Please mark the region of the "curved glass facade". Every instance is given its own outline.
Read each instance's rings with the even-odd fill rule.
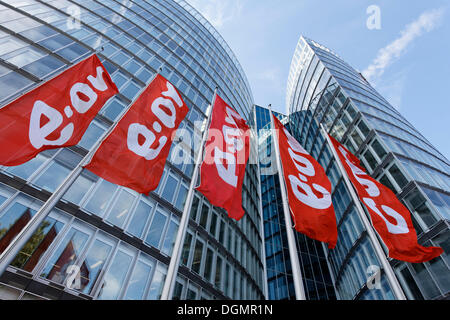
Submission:
[[[120,92],[103,107],[78,145],[73,147],[46,151],[21,166],[0,168],[0,251],[4,249],[106,130],[115,123],[127,106],[137,97],[160,67],[163,75],[178,88],[190,109],[185,121],[181,125],[171,151],[158,189],[146,196],[108,182],[86,171],[77,179],[0,279],[0,297],[12,299],[40,298],[49,299],[77,298],[94,299],[159,299],[192,174],[206,111],[217,85],[220,95],[246,118],[250,118],[253,97],[245,75],[231,50],[209,23],[184,1],[105,0],[41,1],[36,0],[8,1],[0,3],[0,106],[4,105],[96,51]],[[257,165],[249,164],[244,184],[243,203],[246,213],[240,222],[231,221],[221,209],[211,206],[203,196],[195,194],[174,295],[174,299],[261,299],[264,295],[264,286],[261,223],[259,209]],[[75,266],[82,278],[75,286],[67,284]]]
[[[371,243],[356,211],[330,150],[319,131],[320,123],[362,161],[363,165],[372,176],[390,188],[412,213],[413,222],[418,234],[419,243],[425,246],[436,245],[444,248],[445,253],[432,261],[421,264],[411,264],[389,259],[408,299],[443,299],[450,291],[449,268],[450,174],[450,162],[431,145],[428,141],[355,70],[330,50],[314,41],[301,37],[293,58],[288,82],[286,98],[290,125],[297,127],[293,133],[306,149],[325,168],[333,186],[333,201],[337,216],[339,239],[335,250],[326,249],[328,262],[332,271],[338,299],[393,299],[393,294],[383,273],[380,290],[368,290],[366,284],[368,276],[367,269],[370,265],[380,266]]]

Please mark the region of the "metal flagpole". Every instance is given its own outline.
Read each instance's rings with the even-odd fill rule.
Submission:
[[[197,178],[203,155],[203,149],[208,136],[209,128],[218,88],[216,86],[214,93],[211,106],[210,104],[210,111],[207,118],[206,125],[204,130],[201,144],[197,156],[193,173],[183,211],[173,249],[166,277],[161,295],[161,300],[168,300],[172,299],[173,292],[175,284],[181,257],[183,244],[187,230],[190,214],[191,206],[194,194],[194,190],[197,182]]]
[[[108,129],[79,163],[65,179],[27,224],[0,255],[0,275],[2,275],[10,264],[19,253],[21,249],[27,242],[59,201],[72,184],[76,180],[83,170],[83,166],[87,164],[93,156],[101,144],[110,134],[121,120],[126,114],[140,95],[138,95],[134,101],[130,104],[115,124]],[[147,88],[160,72],[161,67],[146,87],[141,92],[141,93]]]
[[[355,191],[346,171],[341,162],[336,150],[325,129],[322,123],[320,125],[322,133],[325,137],[343,177],[343,178],[357,209],[357,211],[361,219],[375,250],[377,256],[382,265],[392,289],[393,289],[395,295],[398,300],[406,300],[406,297],[390,264],[376,235],[372,225],[369,221],[367,216],[365,213],[358,196]]]
[[[260,163],[259,150],[259,146],[257,143],[256,148],[256,159],[258,170],[258,174],[257,174],[259,186],[258,190],[259,200],[259,210],[261,215],[260,224],[260,235],[263,242],[265,238],[264,235],[264,217],[262,205],[261,181],[261,172]],[[263,255],[263,272],[265,281],[264,282],[264,295],[266,300],[269,299],[267,278],[267,264],[265,259],[266,255],[265,244],[261,248]],[[256,136],[255,141],[259,141],[259,134],[258,129],[256,123],[256,105],[254,105],[254,115],[255,123],[254,121]]]
[[[280,158],[280,153],[278,141],[276,141],[276,135],[275,128],[272,116],[271,104],[269,108],[271,115],[272,139],[274,146],[275,154],[277,165],[283,207],[289,251],[290,261],[291,261],[294,284],[295,294],[297,300],[306,300],[306,297],[303,283],[302,274],[299,261],[297,247],[292,224],[290,211],[284,178],[282,166]]]

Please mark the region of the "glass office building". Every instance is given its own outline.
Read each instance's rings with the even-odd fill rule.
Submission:
[[[286,232],[278,173],[277,172],[274,151],[272,146],[271,123],[269,110],[255,105],[254,114],[258,135],[258,143],[261,191],[261,203],[264,222],[264,238],[267,272],[268,300],[295,300],[295,294]],[[321,242],[313,240],[300,233],[295,232],[296,243],[306,296],[307,300],[335,300],[336,296],[330,272]],[[281,120],[288,130],[292,132],[288,117],[275,112],[273,113]]]
[[[105,181],[85,170],[65,194],[0,279],[0,299],[159,299],[193,170],[193,160],[198,150],[202,124],[215,87],[219,86],[219,94],[245,118],[250,119],[253,103],[253,97],[245,75],[231,50],[213,27],[194,9],[184,1],[154,0],[77,0],[69,1],[8,0],[0,2],[0,107],[96,52],[121,92],[106,104],[91,124],[80,143],[73,147],[46,151],[21,166],[0,168],[0,252],[5,248],[62,182],[108,127],[112,126],[127,106],[137,97],[160,67],[163,75],[179,89],[190,110],[179,130],[157,190],[146,196]],[[213,207],[197,192],[194,197],[189,225],[174,293],[174,299],[262,299],[265,294],[265,286],[262,231],[262,219],[259,209],[257,164],[248,166],[243,195],[243,203],[246,213],[239,223],[228,218],[221,209]],[[81,281],[68,284],[75,267],[79,272]],[[254,149],[251,158],[257,158]]]
[[[362,75],[329,49],[305,37],[301,37],[293,57],[288,80],[286,101],[290,127],[293,134],[305,148],[325,169],[333,187],[333,203],[335,208],[338,227],[338,243],[334,251],[324,248],[338,299],[393,299],[394,295],[384,274],[381,275],[381,289],[368,290],[366,283],[368,276],[367,270],[370,265],[381,266],[374,252],[373,245],[368,237],[330,150],[319,128],[319,124],[323,124],[327,131],[358,157],[369,174],[390,188],[411,212],[419,243],[425,246],[435,245],[443,248],[445,253],[432,261],[421,264],[411,264],[389,259],[406,296],[410,299],[445,299],[449,297],[450,285],[449,268],[450,236],[450,162],[437,150],[388,102],[370,85]]]

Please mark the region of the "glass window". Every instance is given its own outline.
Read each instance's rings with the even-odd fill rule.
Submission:
[[[377,166],[378,165],[377,161],[370,150],[371,149],[367,149],[363,156],[367,163],[369,168],[373,171]]]
[[[72,227],[62,241],[46,265],[40,276],[61,284],[62,284],[67,274],[67,269],[70,265],[74,265],[77,259],[81,255],[82,251],[86,244],[89,237],[88,233],[84,232],[77,228]]]
[[[102,135],[105,131],[106,130],[94,121],[89,126],[78,145],[83,148],[87,150],[89,150],[93,147],[95,143]]]
[[[3,100],[8,97],[12,95],[18,91],[22,91],[35,82],[15,72],[10,72],[0,77],[0,86],[3,90],[0,90],[0,100]]]
[[[137,262],[132,274],[127,291],[124,297],[125,300],[142,300],[143,298],[144,292],[147,285],[148,280],[153,268],[154,263],[148,258],[144,259],[146,260],[141,260],[141,259]]]
[[[173,294],[172,299],[175,300],[180,300],[183,292],[183,288],[184,284],[183,284],[178,280],[177,280],[175,285]]]
[[[210,233],[214,238],[216,235],[216,231],[217,217],[217,213],[214,211],[212,211],[211,218],[210,229]]]
[[[137,75],[137,78],[144,82],[145,83],[152,77],[153,73],[146,68],[142,69]]]
[[[197,272],[195,273],[200,273],[201,263],[202,262],[203,250],[204,245],[201,241],[197,239],[196,242],[195,246],[193,259],[192,264],[192,268],[191,266],[192,271]]]
[[[39,42],[39,44],[48,49],[52,51],[54,51],[71,43],[73,43],[73,41],[69,38],[62,34],[58,34],[54,36],[45,40]]]
[[[369,134],[370,130],[363,120],[361,120],[358,125],[358,127],[365,138]]]
[[[129,62],[125,65],[125,69],[131,73],[131,74],[135,74],[142,66],[142,65],[138,63],[133,60],[129,60],[131,61]]]
[[[113,81],[116,85],[119,90],[120,90],[123,85],[127,82],[128,78],[128,77],[121,72],[119,71],[120,72],[116,72],[113,76],[112,74],[112,79]]]
[[[361,144],[362,144],[363,140],[356,129],[355,127],[353,131],[351,134],[351,136],[357,147],[358,149]]]
[[[130,56],[122,52],[117,53],[115,56],[111,59],[119,65],[124,65],[130,58]]]
[[[382,161],[384,157],[385,157],[387,153],[384,148],[381,144],[376,138],[371,145],[373,149],[381,161]]]
[[[434,276],[434,277],[437,281],[438,285],[441,289],[442,292],[449,292],[450,290],[450,284],[449,269],[444,262],[443,258],[441,257],[437,257],[429,262],[431,272]]]
[[[406,198],[406,200],[410,205],[412,208],[412,210],[416,212],[416,213],[423,221],[428,227],[432,226],[433,224],[437,222],[437,220],[427,205],[425,198],[422,195],[419,191],[419,190],[416,189],[410,193]]]
[[[70,173],[70,169],[57,162],[53,162],[47,168],[37,179],[34,184],[48,191],[53,192],[58,188],[63,181]]]
[[[176,178],[172,175],[170,173],[167,177],[167,179],[161,196],[170,203],[172,203],[173,199],[176,189],[178,182]]]
[[[128,253],[123,250],[119,249],[114,258],[104,278],[98,298],[100,300],[113,300],[117,299],[120,293],[126,277],[127,273],[132,261],[132,256]]]
[[[101,272],[104,268],[107,260],[112,250],[112,244],[108,243],[103,237],[98,237],[89,249],[86,256],[85,260],[81,263],[80,267],[81,285],[81,290],[83,293],[90,294],[93,286],[99,276]]]
[[[161,295],[162,287],[165,280],[166,272],[167,272],[166,267],[160,264],[158,264],[154,275],[152,281],[149,292],[147,298],[147,299],[152,300],[159,300]]]
[[[20,68],[21,68],[33,62],[38,60],[44,56],[45,56],[44,52],[42,52],[42,51],[29,46],[15,51],[11,53],[2,56],[2,60],[3,59],[16,66]]]
[[[219,256],[217,256],[216,259],[215,281],[214,282],[216,287],[221,289],[221,284],[222,276],[221,271],[222,273],[222,261],[223,261],[221,257]]]
[[[405,187],[408,182],[408,181],[400,170],[398,166],[395,164],[390,167],[389,172],[395,180],[396,182],[402,190]]]
[[[36,212],[33,205],[29,201],[33,202],[30,197],[20,196],[0,214],[0,252],[2,252],[7,248],[10,243],[19,233],[31,219]]]
[[[404,284],[407,289],[406,293],[407,292],[411,292],[409,293],[413,296],[411,298],[415,299],[422,300],[424,299],[421,293],[419,288],[417,286],[415,281],[407,267],[405,266],[401,271],[401,273],[402,277],[407,284],[408,285]]]
[[[129,214],[133,204],[136,196],[127,191],[122,189],[117,197],[117,199],[110,212],[106,220],[119,227],[123,227],[124,224]]]
[[[167,231],[161,251],[167,255],[171,255],[172,251],[175,241],[177,235],[178,225],[175,221],[171,220]]]
[[[106,209],[108,204],[113,198],[114,194],[118,187],[118,186],[111,183],[105,180],[101,180],[99,183],[97,188],[92,195],[88,203],[85,205],[85,209],[97,215],[102,216]]]
[[[181,257],[181,264],[187,266],[188,262],[189,255],[191,251],[191,249],[190,251],[193,236],[189,233],[186,233],[185,241],[184,242]]]
[[[51,56],[46,56],[29,64],[23,67],[23,69],[38,77],[42,79],[51,73],[66,65],[64,63]]]
[[[159,210],[157,210],[154,216],[148,233],[145,242],[150,245],[154,247],[159,248],[159,244],[161,240],[161,238],[167,218],[168,217]]]
[[[0,195],[0,206],[4,203],[7,198],[2,195]]]
[[[5,167],[5,171],[6,171],[14,175],[26,180],[45,162],[48,158],[41,153],[36,156],[36,157],[32,159],[27,162],[17,166],[9,167]]]
[[[53,242],[64,226],[64,223],[55,219],[49,215],[41,224],[21,250],[14,260],[11,265],[25,270],[29,272],[33,272],[32,271],[40,259],[43,254]]]
[[[84,170],[82,174],[78,176],[74,183],[70,187],[66,193],[64,194],[63,199],[67,200],[73,203],[79,206],[83,198],[91,189],[91,187],[95,184],[95,180],[93,180],[92,174],[90,174],[88,170]]]
[[[112,121],[115,121],[120,114],[122,113],[125,108],[124,104],[117,98],[113,98],[104,108],[103,115],[107,118]]]
[[[141,89],[141,86],[136,83],[137,82],[131,81],[125,88],[120,90],[122,94],[128,98],[128,99],[133,100],[134,98],[138,93]]]
[[[201,226],[205,229],[206,229],[208,220],[209,212],[209,206],[204,202],[202,206],[201,214],[200,219],[200,223],[199,221],[200,226]]]
[[[223,220],[221,218],[220,223],[219,238],[220,239],[218,239],[220,243],[224,244],[224,240],[225,230],[226,226]]]
[[[204,274],[204,278],[209,281],[211,281],[212,267],[213,260],[214,254],[210,247],[207,248],[205,263]]]
[[[396,189],[390,181],[388,177],[385,175],[383,175],[379,180],[382,184],[390,189],[395,193],[398,191]]]
[[[145,201],[141,200],[138,204],[135,211],[134,212],[133,217],[127,229],[127,231],[131,233],[133,235],[139,238],[141,238],[143,232],[148,220],[151,215],[153,207]]]
[[[197,295],[198,291],[196,288],[191,287],[189,288],[188,289],[186,295],[186,300],[195,300],[197,299]]]
[[[181,211],[183,211],[187,195],[188,189],[185,185],[181,184],[179,189],[176,202],[175,207]]]
[[[61,56],[72,62],[89,52],[90,51],[86,48],[77,43],[74,43],[56,52],[56,53]]]
[[[37,42],[45,38],[47,38],[56,34],[57,34],[57,32],[47,26],[41,25],[41,26],[21,32],[21,34],[29,39],[34,41]]]
[[[192,205],[191,208],[191,216],[190,218],[194,221],[196,220],[198,208],[199,206],[199,197],[195,195],[193,199]]]
[[[415,272],[415,277],[416,281],[421,288],[423,290],[421,290],[426,299],[431,299],[436,297],[440,295],[440,293],[436,285],[431,277],[429,272],[427,269],[424,264],[411,264],[411,265]]]

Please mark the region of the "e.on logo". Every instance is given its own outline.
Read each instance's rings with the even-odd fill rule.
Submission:
[[[339,151],[343,156],[347,164],[350,168],[354,177],[357,181],[365,190],[369,197],[362,197],[362,200],[368,208],[369,208],[381,218],[385,223],[388,230],[391,234],[405,234],[409,232],[409,229],[405,220],[399,213],[390,207],[386,205],[381,205],[381,211],[378,207],[374,199],[380,196],[380,191],[378,187],[365,172],[352,163],[349,158],[347,153],[345,149],[339,146]],[[396,220],[396,224],[392,224],[385,216],[385,214]],[[365,177],[369,179],[363,178]]]
[[[235,188],[237,187],[238,177],[236,170],[237,162],[237,156],[238,152],[242,151],[245,145],[244,142],[244,134],[242,130],[238,128],[235,119],[243,120],[239,114],[227,106],[226,111],[225,123],[222,128],[222,132],[225,145],[223,152],[219,147],[215,146],[214,151],[214,161],[220,178],[228,184]],[[222,161],[225,160],[227,164],[226,169]]]
[[[331,193],[322,186],[316,183],[312,183],[312,187],[323,197],[317,197],[308,182],[309,178],[315,177],[316,171],[313,164],[305,157],[302,155],[308,154],[305,149],[301,146],[299,142],[294,139],[285,128],[283,128],[289,146],[288,151],[291,159],[297,170],[297,175],[289,175],[288,178],[290,182],[290,186],[297,199],[306,205],[313,208],[322,210],[330,207],[332,203]]]
[[[75,113],[84,114],[96,103],[98,96],[93,88],[101,92],[107,91],[108,87],[103,76],[104,69],[99,65],[96,69],[96,76],[89,75],[87,79],[90,84],[78,82],[73,85],[70,90],[70,98],[71,104],[64,108],[64,114],[40,100],[36,100],[31,113],[29,129],[29,138],[30,142],[34,148],[39,149],[45,145],[54,146],[60,146],[69,141],[73,134],[75,129],[75,124],[71,122],[61,129],[58,137],[56,132],[60,127],[63,122],[65,116],[69,119],[73,117]],[[43,115],[47,121],[41,126]]]
[[[167,91],[161,92],[162,96],[155,99],[152,103],[150,107],[151,112],[156,116],[157,120],[152,124],[152,128],[149,128],[145,125],[138,123],[129,124],[127,136],[127,146],[130,151],[148,160],[154,160],[159,154],[170,138],[161,134],[163,130],[163,126],[169,129],[174,129],[176,124],[177,114],[177,109],[174,105],[174,100],[178,108],[184,107],[183,101],[173,86],[167,80],[166,82]],[[157,147],[151,148],[160,134]],[[145,139],[141,144],[139,140],[140,135]]]

